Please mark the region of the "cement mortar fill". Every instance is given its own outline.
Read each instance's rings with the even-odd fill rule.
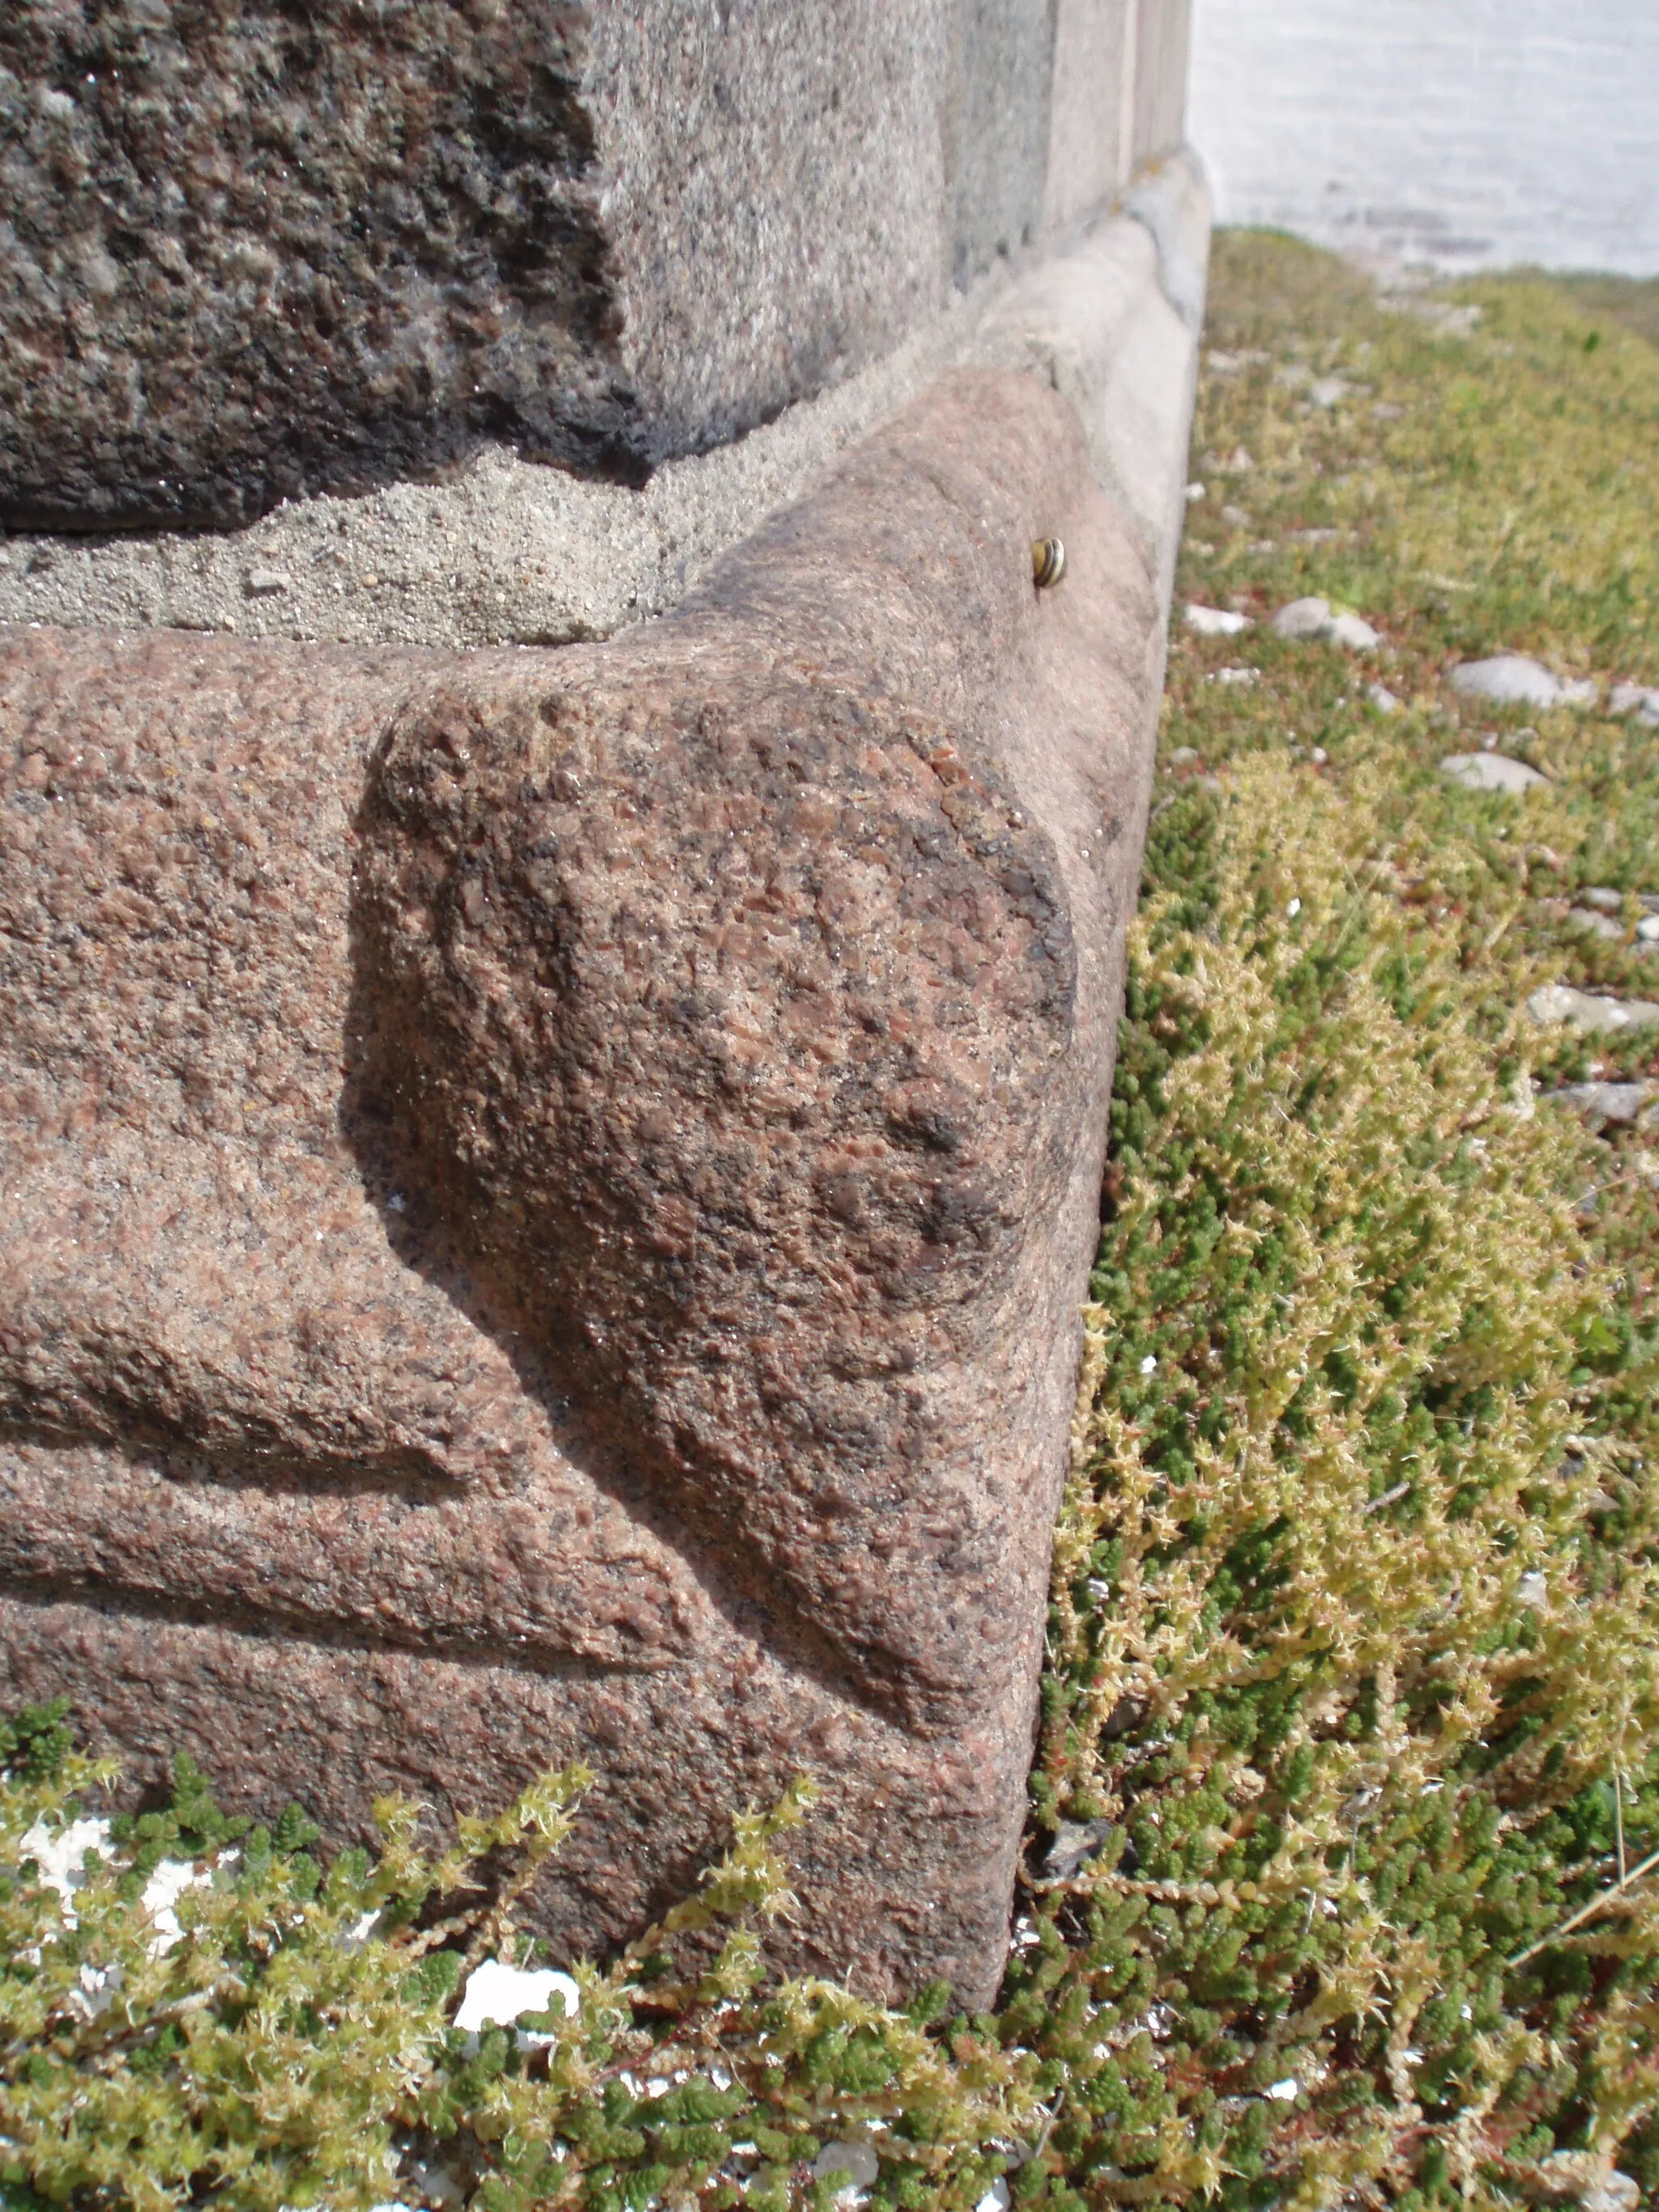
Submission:
[[[1193,320],[1193,282],[1178,236],[1202,200],[1189,167],[1175,161],[1143,177],[1129,196],[1133,216],[1104,214],[1050,240],[1048,254],[1006,259],[880,362],[714,453],[665,464],[643,488],[596,483],[492,447],[441,482],[398,484],[358,497],[325,496],[286,503],[246,529],[222,533],[154,532],[112,536],[18,536],[0,543],[0,621],[127,630],[164,627],[368,644],[560,644],[599,637],[668,611],[769,512],[802,495],[836,455],[898,410],[943,370],[990,350],[1009,360],[1024,291],[1073,246],[1121,234],[1126,246],[1142,248],[1150,230],[1159,250],[1146,280],[1156,301],[1159,280],[1185,323]],[[1033,360],[1040,374],[1064,376],[1064,367]]]

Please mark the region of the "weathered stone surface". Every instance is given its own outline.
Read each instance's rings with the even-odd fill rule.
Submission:
[[[594,184],[594,125],[579,91],[587,50],[585,11],[554,0],[504,9],[424,0],[367,21],[345,0],[307,9],[173,7],[166,0],[20,0],[0,21],[0,159],[7,226],[0,242],[0,510],[9,527],[239,520],[307,489],[347,488],[444,464],[492,425],[547,457],[623,472],[644,463],[647,444],[618,352],[620,319]]]
[[[6,819],[0,850],[0,1122],[9,1206],[0,1224],[0,1679],[12,1697],[67,1687],[143,1778],[182,1742],[251,1808],[302,1796],[343,1837],[393,1785],[446,1812],[493,1802],[538,1767],[582,1751],[601,1771],[592,1810],[537,1905],[544,1925],[574,1952],[630,1929],[721,1840],[731,1810],[811,1765],[828,1794],[799,1845],[797,1958],[892,1990],[942,1972],[976,2001],[998,1976],[1030,1750],[1049,1546],[1095,1222],[1123,935],[1138,873],[1161,648],[1156,551],[1095,486],[1076,415],[1036,377],[989,370],[951,378],[734,556],[678,615],[605,646],[465,655],[13,631],[0,684]],[[1031,590],[1029,540],[1052,530],[1069,550],[1065,585]]]
[[[951,0],[629,8],[567,0],[420,0],[369,16],[345,0],[297,10],[270,0],[228,11],[148,0],[21,0],[0,18],[0,516],[9,528],[245,521],[286,497],[430,472],[493,438],[578,469],[635,478],[664,456],[725,439],[894,342],[942,296],[951,258],[943,110],[951,63]]]
[[[994,261],[1031,244],[1042,230],[1049,158],[1055,51],[1055,0],[961,0],[962,83],[952,274],[960,287]]]
[[[493,441],[580,471],[637,482],[663,459],[725,441],[892,348],[964,283],[1042,228],[1049,137],[1052,10],[1046,0],[684,0],[637,9],[612,0],[421,0],[367,13],[351,0],[216,9],[172,0],[15,0],[0,20],[0,523],[27,530],[242,524],[289,498],[431,475]]]
[[[206,536],[21,537],[0,544],[0,622],[126,629],[162,626],[378,645],[557,644],[599,637],[676,606],[772,509],[805,493],[837,454],[898,411],[947,368],[994,362],[1060,377],[1090,436],[1091,456],[1158,539],[1163,566],[1172,564],[1182,513],[1176,471],[1184,452],[1208,234],[1207,195],[1192,162],[1173,158],[1135,187],[1133,213],[1105,217],[1082,240],[934,319],[896,353],[719,451],[666,464],[643,488],[598,483],[518,460],[498,445],[447,482],[396,485],[363,498],[295,501],[244,530]],[[282,592],[253,589],[253,576],[289,576]]]

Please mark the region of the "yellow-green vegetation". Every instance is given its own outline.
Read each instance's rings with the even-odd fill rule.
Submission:
[[[0,2202],[13,2212],[61,2203],[148,2211],[204,2202],[246,2211],[470,2202],[485,2212],[554,2205],[754,2204],[765,2212],[833,2198],[836,2177],[802,2187],[798,2167],[827,2142],[854,2136],[876,2141],[901,2202],[975,2201],[1002,2167],[997,2141],[1036,2124],[1036,2057],[1005,2049],[991,2028],[932,2028],[947,1993],[930,1990],[907,2013],[890,2012],[823,1983],[769,1984],[757,1929],[792,1904],[775,1844],[812,1802],[805,1783],[766,1815],[740,1815],[732,1850],[699,1890],[605,1967],[576,1966],[577,2002],[466,2036],[452,2023],[465,1976],[484,1957],[514,1958],[513,1905],[568,1833],[587,1773],[554,1774],[494,1820],[466,1820],[453,1849],[434,1858],[417,1847],[417,1808],[397,1800],[380,1807],[381,1850],[342,1853],[325,1868],[307,1850],[318,1831],[296,1808],[270,1830],[227,1820],[186,1761],[169,1808],[117,1822],[67,1902],[28,1874],[40,1836],[111,1772],[75,1753],[57,1705],[33,1709],[1,1731],[0,1857],[27,1870],[0,1888]],[[179,1899],[172,1943],[143,1902],[146,1880],[164,1859],[192,1862],[208,1879]],[[689,1943],[702,1954],[690,1979],[676,1981],[672,1962]]]
[[[1659,2194],[1659,1137],[1632,1124],[1599,1136],[1547,1093],[1566,1081],[1659,1073],[1659,1030],[1589,1037],[1530,1024],[1525,1000],[1549,981],[1659,999],[1636,894],[1659,891],[1659,731],[1589,707],[1542,714],[1460,702],[1443,679],[1456,659],[1520,650],[1569,675],[1659,684],[1659,352],[1638,333],[1642,299],[1522,279],[1383,303],[1338,263],[1279,238],[1218,241],[1180,597],[1255,617],[1236,637],[1177,632],[1117,1088],[1104,1227],[1056,1577],[1048,1675],[1012,1966],[996,2014],[953,2021],[936,1991],[904,2014],[764,1975],[766,1917],[786,1905],[777,1838],[810,1797],[738,1823],[732,1852],[699,1895],[624,1957],[578,1968],[580,2013],[544,2014],[539,2045],[451,2026],[465,1967],[513,1943],[511,1894],[579,1813],[580,1776],[559,1777],[438,1861],[417,1850],[407,1808],[388,1807],[383,1852],[315,1863],[302,1820],[234,1837],[191,1772],[61,1911],[23,1844],[99,1788],[52,1712],[27,1716],[0,1744],[0,2196],[10,2208],[418,2204],[826,2207],[838,2184],[807,2164],[828,2143],[872,2146],[876,2205],[973,2207],[1002,2173],[1016,2208],[1574,2205],[1615,2212]],[[1310,592],[1376,624],[1379,652],[1279,641],[1264,618]],[[1452,786],[1437,764],[1492,739],[1550,779],[1522,799]],[[182,1939],[161,1952],[139,1896],[157,1859],[195,1860],[213,1879],[179,1901]],[[1613,935],[1586,933],[1572,908],[1589,887],[1621,893]],[[496,1887],[465,1889],[483,1853]]]

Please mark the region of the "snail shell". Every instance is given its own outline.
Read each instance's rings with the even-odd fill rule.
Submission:
[[[1066,556],[1063,542],[1058,537],[1047,537],[1033,541],[1031,547],[1032,565],[1034,583],[1039,590],[1050,588],[1060,582],[1066,572]]]

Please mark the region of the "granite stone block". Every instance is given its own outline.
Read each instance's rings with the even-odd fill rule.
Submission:
[[[420,1797],[437,1826],[580,1753],[600,1777],[576,1837],[535,1898],[536,1919],[567,1956],[630,1933],[723,1844],[732,1812],[810,1768],[825,1796],[799,1840],[787,1960],[890,1995],[941,1974],[978,2004],[999,1978],[1032,1737],[1048,1566],[1098,1199],[1125,928],[1137,887],[1161,661],[1160,555],[1135,515],[1097,488],[1084,424],[1044,376],[995,368],[949,376],[733,553],[675,614],[601,645],[466,653],[32,629],[0,634],[0,1694],[70,1692],[139,1788],[189,1747],[234,1805],[269,1816],[297,1796],[344,1842],[392,1787]],[[1033,589],[1030,542],[1054,533],[1068,549],[1064,584]]]
[[[268,0],[229,10],[155,0],[18,0],[0,19],[0,520],[14,530],[235,524],[304,493],[351,490],[446,468],[489,440],[584,472],[636,482],[663,458],[726,440],[894,343],[942,298],[950,265],[941,120],[950,0],[670,0],[645,10],[568,0],[420,0],[377,11],[336,0],[299,9]]]
[[[351,0],[253,0],[231,9],[187,0],[15,0],[0,13],[0,525],[16,532],[242,526],[288,501],[442,476],[490,445],[589,477],[638,484],[663,461],[724,444],[890,352],[995,262],[1028,249],[1060,206],[1067,220],[1099,201],[1092,131],[1118,148],[1145,70],[1097,27],[1130,0],[1066,0],[1066,69],[1084,52],[1103,106],[1069,94],[1062,137],[1068,184],[1049,205],[1055,13],[1050,0],[419,0],[368,10]],[[1181,13],[1186,0],[1136,0],[1139,21]]]

